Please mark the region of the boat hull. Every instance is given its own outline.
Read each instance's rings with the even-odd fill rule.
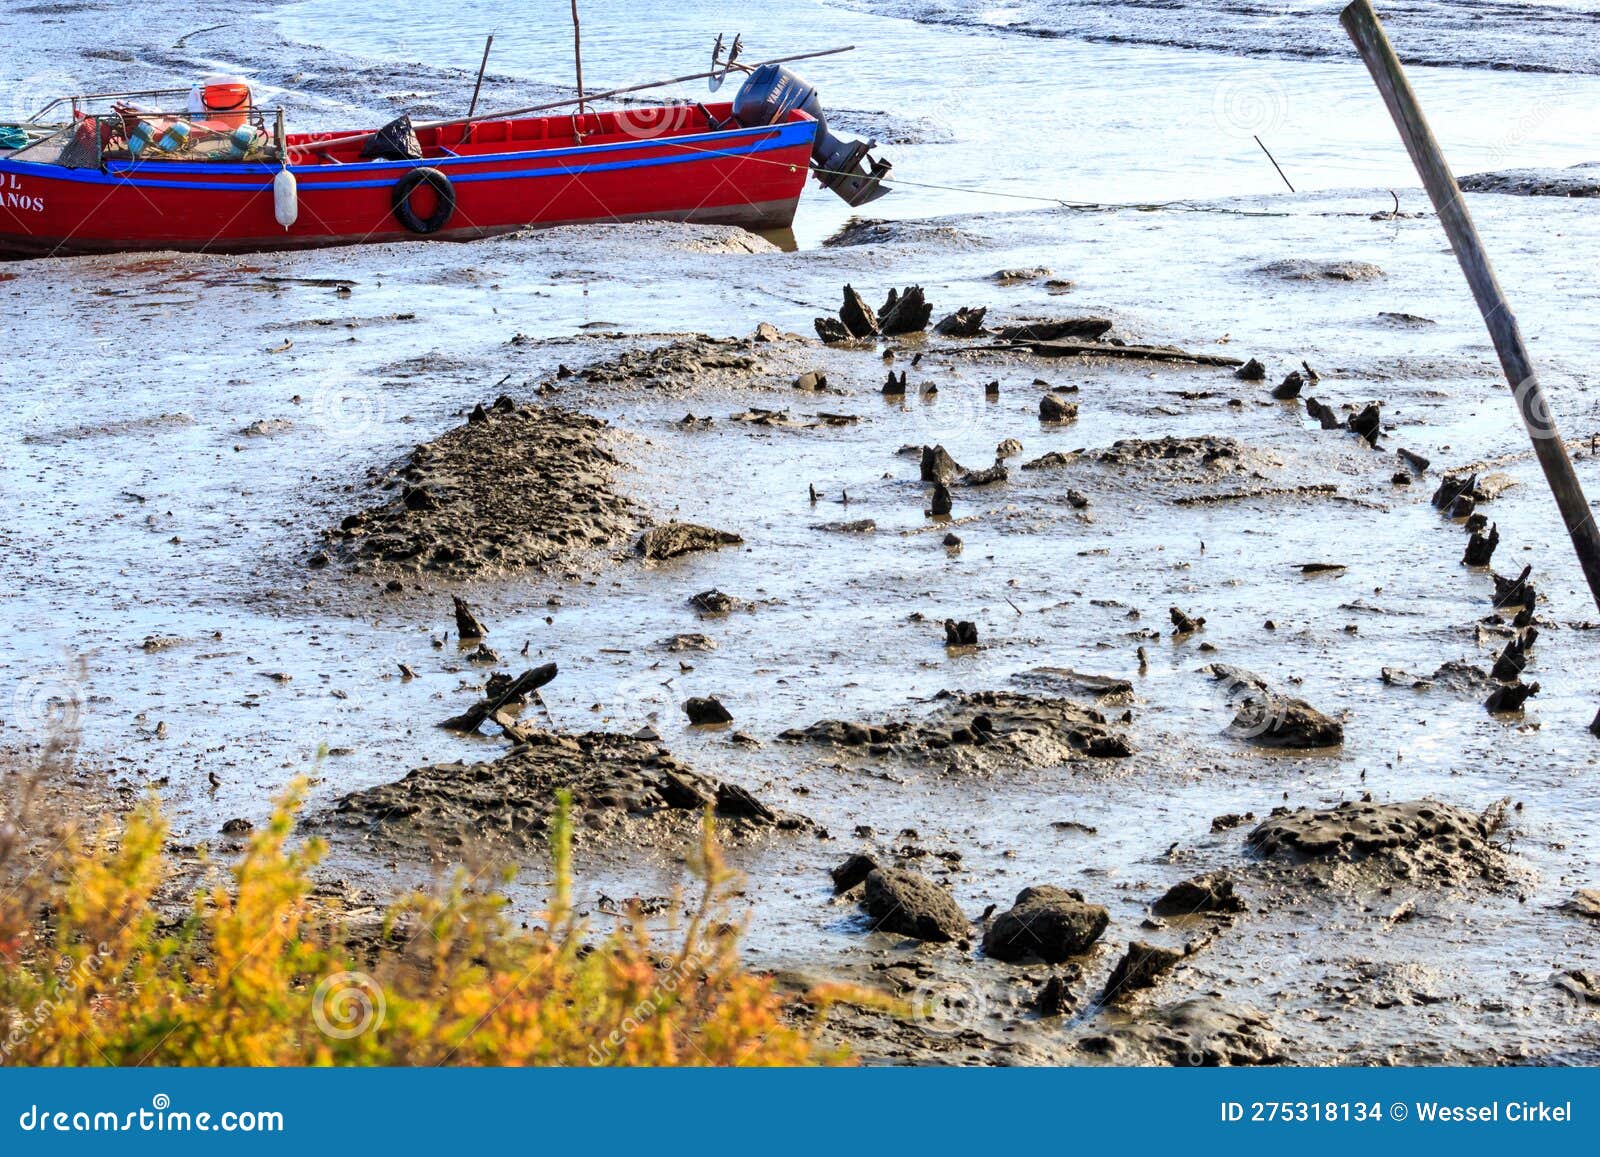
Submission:
[[[247,163],[111,162],[104,171],[0,159],[0,255],[26,257],[160,250],[241,252],[416,240],[470,240],[533,226],[653,220],[739,225],[754,231],[790,226],[807,174],[816,122],[801,117],[771,126],[513,152],[434,156],[418,161],[290,164],[298,186],[298,218],[287,230],[275,219],[272,183],[280,167]],[[394,186],[416,168],[435,168],[450,180],[457,207],[436,232],[416,233],[403,224],[393,208]]]

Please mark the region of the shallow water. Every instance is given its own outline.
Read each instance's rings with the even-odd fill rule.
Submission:
[[[591,90],[688,73],[708,63],[712,39],[744,28],[749,61],[847,43],[855,52],[794,66],[816,84],[842,129],[877,135],[905,185],[867,210],[873,216],[909,217],[1030,207],[1023,197],[1125,202],[1277,194],[1285,185],[1253,138],[1259,135],[1297,189],[1413,187],[1412,170],[1370,80],[1339,30],[1333,4],[1290,4],[1282,17],[1233,10],[1205,51],[1185,51],[1178,29],[1219,25],[1212,5],[1052,5],[1033,11],[1010,6],[867,4],[851,7],[814,0],[781,0],[761,7],[758,23],[726,4],[696,0],[676,7],[668,27],[651,4],[628,0],[583,15],[585,78]],[[1411,77],[1458,172],[1594,160],[1594,120],[1600,105],[1592,5],[1556,8],[1559,28],[1528,39],[1567,45],[1575,75],[1535,75],[1444,66],[1413,68]],[[554,84],[572,83],[570,28],[559,19],[511,24],[505,4],[473,0],[405,22],[357,20],[345,0],[307,0],[276,12],[290,38],[398,61],[414,59],[419,41],[433,46],[430,62],[474,66],[486,31],[497,29],[493,68]],[[1509,52],[1527,23],[1526,11],[1497,11],[1488,23],[1464,16],[1428,38],[1459,44],[1462,26]],[[1315,59],[1241,57],[1286,25],[1320,31]],[[817,196],[795,226],[802,244],[812,244],[847,217],[848,207]],[[1163,32],[1132,43],[1104,43],[1107,22]],[[707,100],[704,83],[663,89],[664,97]],[[1431,14],[1402,22],[1395,35],[1434,28]],[[1014,34],[1018,23],[1054,30],[1050,38]],[[1476,7],[1446,3],[1427,7],[1434,16]]]
[[[1551,909],[1577,885],[1595,885],[1594,702],[1596,617],[1453,262],[1431,218],[1379,222],[1387,135],[1333,179],[1358,191],[1269,196],[1257,162],[1224,163],[1193,134],[1129,136],[1107,110],[1082,128],[1083,179],[1106,197],[1142,199],[1181,175],[1242,196],[1186,211],[992,212],[964,194],[901,191],[871,212],[945,216],[886,244],[732,255],[686,229],[563,230],[466,246],[398,246],[268,257],[128,257],[9,264],[0,283],[12,352],[0,366],[0,402],[13,416],[0,441],[0,569],[12,625],[0,654],[0,743],[25,747],[64,701],[76,703],[87,764],[131,792],[159,780],[182,840],[210,840],[227,817],[260,818],[287,777],[310,770],[313,808],[418,764],[499,752],[430,726],[458,709],[477,674],[429,638],[450,624],[445,592],[385,597],[372,581],[304,570],[320,531],[359,504],[362,480],[501,390],[524,399],[562,363],[581,367],[629,341],[597,333],[748,332],[762,319],[804,334],[849,280],[876,298],[891,284],[922,283],[938,308],[987,303],[995,318],[1104,312],[1126,337],[1261,357],[1279,374],[1305,358],[1325,376],[1315,394],[1337,404],[1383,399],[1390,440],[1433,459],[1433,474],[1404,490],[1388,481],[1396,463],[1213,370],[1010,365],[933,352],[910,374],[940,383],[937,401],[884,405],[876,350],[829,371],[844,395],[798,401],[786,377],[677,398],[567,385],[563,401],[616,422],[628,493],[653,510],[740,532],[749,546],[651,569],[629,562],[576,579],[519,579],[474,587],[498,646],[562,664],[543,700],[561,728],[656,726],[685,760],[828,827],[832,841],[778,839],[739,854],[753,911],[748,946],[758,964],[828,973],[899,953],[828,896],[826,870],[857,845],[856,824],[963,854],[955,894],[971,914],[1035,881],[1077,885],[1113,909],[1112,942],[1137,936],[1144,903],[1174,880],[1215,864],[1239,866],[1241,833],[1209,834],[1210,816],[1346,798],[1438,796],[1474,808],[1514,796],[1518,887],[1486,899],[1423,893],[1420,920],[1389,926],[1350,902],[1253,915],[1160,990],[1162,1000],[1212,988],[1270,1011],[1303,1060],[1480,1060],[1595,1048],[1596,1016],[1550,995],[1549,970],[1595,963],[1596,932]],[[907,710],[942,688],[1004,688],[1014,674],[1045,664],[1137,678],[1132,761],[962,781],[902,766],[883,779],[839,769],[825,753],[772,741],[786,727]],[[1176,507],[1146,479],[1085,469],[957,494],[961,556],[939,548],[905,444],[942,443],[964,465],[985,466],[1006,436],[1037,454],[1169,434],[1227,434],[1280,457],[1273,484],[1336,483],[1339,497]],[[1489,196],[1470,199],[1572,440],[1600,433],[1591,348],[1600,231],[1592,203]],[[1492,720],[1474,697],[1383,686],[1384,665],[1426,674],[1448,659],[1493,660],[1471,628],[1488,610],[1487,578],[1460,567],[1461,534],[1426,503],[1440,470],[1501,457],[1519,484],[1488,508],[1501,527],[1500,570],[1534,562],[1549,624],[1528,674],[1544,685],[1523,719]],[[1259,67],[1332,93],[1345,64],[1231,58],[919,25],[837,11],[841,31],[869,19],[908,54],[1067,61],[1144,84],[1142,98]],[[1223,734],[1232,713],[1197,669],[1213,659],[1255,669],[1348,721],[1344,749],[1314,758],[1263,754]],[[905,166],[1024,186],[1041,168],[966,115],[944,139],[890,149]],[[589,856],[585,895],[659,895],[684,878],[676,857]],[[1425,74],[1481,110],[1482,93],[1578,91],[1592,79],[1455,70]],[[876,56],[840,63],[838,107],[907,116]],[[714,691],[766,746],[753,753],[682,725],[679,700]],[[860,424],[829,432],[752,429],[726,419],[751,405],[859,413]],[[1289,258],[1372,261],[1387,276],[1359,283],[1282,281],[1259,268]],[[335,842],[333,870],[375,889],[429,874]],[[1064,429],[1039,426],[1034,376],[1079,384],[1080,421]],[[713,585],[766,605],[718,623],[699,623],[683,600]],[[720,644],[678,677],[653,640],[704,629]],[[1514,163],[1592,159],[1571,127],[1518,148]],[[1068,296],[988,280],[996,268],[1042,265],[1078,283]],[[925,952],[950,984],[1004,986],[1000,965]],[[1139,640],[1174,603],[1209,619],[1203,638]],[[971,655],[946,654],[937,623],[948,615],[977,621],[986,646]],[[305,81],[333,117],[353,98],[343,63]],[[801,213],[811,243],[844,220],[843,205],[813,190]],[[1054,1031],[987,1017],[1002,1007],[989,995],[970,1026],[1001,1041]],[[1394,982],[1445,999],[1377,1011],[1367,990]],[[813,527],[841,517],[877,519],[878,534],[848,539]],[[595,15],[591,76],[622,81]],[[315,39],[315,5],[282,12],[291,36]],[[1339,994],[1336,978],[1376,963],[1385,979]],[[264,277],[351,278],[353,294]],[[685,409],[719,419],[710,431],[679,431]],[[168,68],[164,38],[129,69]],[[1086,519],[1061,502],[1069,483],[1091,497]],[[1396,329],[1380,312],[1420,314],[1435,324]],[[1322,561],[1349,569],[1311,580],[1295,564]],[[1054,830],[1063,818],[1095,826],[1094,837]],[[288,424],[265,437],[240,432],[257,420]],[[342,53],[385,52],[346,33]],[[981,382],[999,377],[1001,401],[982,402]],[[1588,456],[1577,467],[1592,493],[1600,481]],[[463,56],[478,34],[462,16]]]

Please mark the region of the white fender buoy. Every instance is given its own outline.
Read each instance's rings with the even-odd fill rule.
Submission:
[[[280,169],[273,181],[274,212],[277,221],[286,231],[294,224],[298,216],[298,195],[296,178],[288,168]]]

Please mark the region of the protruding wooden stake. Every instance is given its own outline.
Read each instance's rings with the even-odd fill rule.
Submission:
[[[1395,53],[1368,0],[1354,0],[1341,13],[1340,20],[1368,68],[1394,120],[1406,148],[1426,188],[1482,314],[1540,464],[1569,533],[1596,605],[1600,608],[1600,533],[1541,387],[1515,317],[1502,292],[1458,186],[1429,127]]]

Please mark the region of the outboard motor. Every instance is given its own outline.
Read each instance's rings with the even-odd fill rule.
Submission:
[[[746,128],[772,124],[797,108],[816,119],[818,127],[812,154],[814,171],[820,182],[853,206],[865,205],[890,191],[880,183],[890,175],[892,167],[888,161],[872,159],[870,152],[877,142],[844,141],[830,133],[815,88],[792,71],[775,64],[763,64],[750,73],[735,98],[732,108],[734,118]]]

